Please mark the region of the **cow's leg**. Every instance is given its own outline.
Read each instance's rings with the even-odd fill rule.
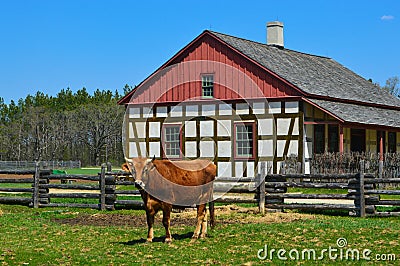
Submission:
[[[168,204],[165,204],[163,210],[163,221],[162,221],[166,231],[166,235],[165,242],[167,243],[171,243],[172,241],[172,239],[170,231],[170,216],[172,209],[172,205]]]
[[[200,238],[202,238],[206,237],[207,233],[207,213],[206,208],[205,206],[204,216],[202,222],[202,226],[201,231]]]
[[[193,239],[197,239],[199,237],[201,229],[206,213],[206,211],[205,204],[200,204],[202,205],[197,206],[197,222],[196,227],[194,233],[192,237]]]
[[[148,229],[147,242],[152,242],[154,236],[153,229],[154,219],[155,215],[155,211],[153,210],[146,210],[146,214]]]

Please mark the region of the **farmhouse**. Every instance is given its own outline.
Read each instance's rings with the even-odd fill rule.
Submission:
[[[217,166],[217,176],[238,177],[255,175],[260,162],[267,161],[275,174],[288,155],[296,155],[305,173],[309,172],[309,161],[315,153],[352,151],[380,153],[400,151],[400,100],[391,95],[332,59],[291,50],[284,48],[283,27],[282,22],[269,22],[267,26],[267,43],[260,43],[224,34],[206,30],[182,49],[122,99],[118,103],[127,107],[124,128],[124,150],[126,157],[132,158],[137,156],[176,159],[212,158]]]

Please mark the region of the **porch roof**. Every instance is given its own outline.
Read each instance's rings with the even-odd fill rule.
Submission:
[[[352,123],[373,126],[380,126],[385,127],[400,128],[400,111],[391,109],[368,106],[349,103],[316,99],[311,99],[307,98],[307,100],[313,103],[341,119],[347,123]]]

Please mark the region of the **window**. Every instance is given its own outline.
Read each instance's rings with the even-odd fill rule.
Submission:
[[[212,98],[214,97],[213,88],[214,90],[213,84],[214,86],[214,79],[213,75],[203,75],[202,78],[202,97],[208,98]]]
[[[164,125],[163,128],[163,144],[164,156],[168,157],[169,158],[180,158],[181,153],[180,152],[181,136],[180,125]]]
[[[339,152],[339,127],[336,125],[329,125],[328,128],[328,151],[331,152]]]
[[[325,125],[323,124],[318,124],[314,125],[314,153],[316,154],[320,154],[325,152]]]
[[[366,148],[366,133],[365,129],[351,129],[350,150],[353,152],[365,152]]]
[[[253,123],[240,123],[236,124],[235,125],[235,138],[236,142],[235,149],[235,153],[236,157],[243,158],[253,158],[254,156],[254,128],[255,124]]]
[[[396,132],[388,132],[388,152],[391,153],[396,153],[396,144],[397,146]]]

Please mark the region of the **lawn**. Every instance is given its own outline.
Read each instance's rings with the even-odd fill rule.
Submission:
[[[265,265],[269,263],[278,264],[310,264],[312,260],[312,252],[309,260],[307,253],[312,250],[316,251],[316,258],[322,255],[321,264],[366,264],[383,263],[376,258],[393,259],[393,253],[400,260],[400,227],[399,218],[361,218],[292,212],[284,213],[267,213],[264,217],[256,213],[256,208],[233,205],[225,206],[218,206],[216,210],[217,226],[209,232],[209,237],[192,243],[190,237],[193,230],[194,212],[174,213],[171,220],[176,223],[172,228],[174,239],[172,244],[162,243],[164,233],[160,221],[156,221],[155,238],[154,243],[145,243],[146,229],[143,210],[123,210],[102,212],[93,210],[58,208],[32,209],[27,207],[0,205],[0,264],[7,265],[160,265],[212,264],[223,265]],[[352,260],[350,255],[347,261],[344,254],[349,250],[362,252],[367,249],[372,250],[368,256],[371,260]],[[328,253],[322,251],[337,248],[336,259],[331,260]],[[289,254],[295,257],[295,251],[300,251],[299,260],[291,260]],[[286,261],[279,259],[278,254],[282,257],[287,257]],[[303,260],[301,252],[306,249]],[[337,247],[346,242],[347,246]],[[265,246],[268,251],[265,258]]]

